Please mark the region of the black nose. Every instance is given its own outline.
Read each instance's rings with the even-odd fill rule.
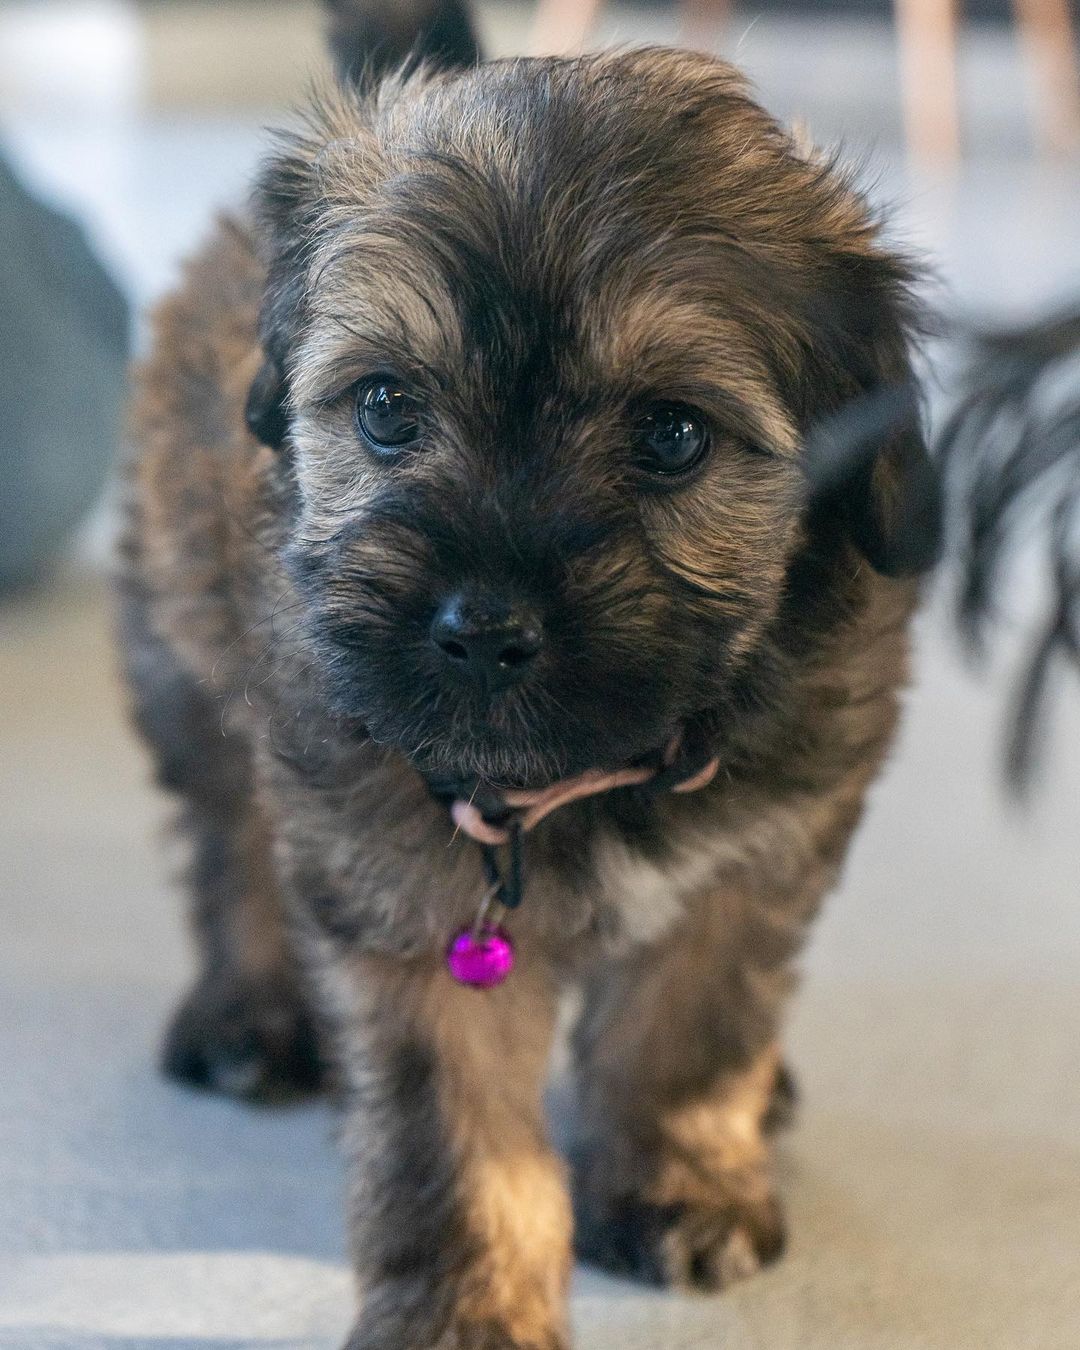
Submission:
[[[507,688],[523,677],[543,646],[543,631],[539,617],[527,607],[487,596],[459,593],[446,600],[435,616],[431,628],[431,639],[444,655],[447,664],[464,678],[490,689]]]

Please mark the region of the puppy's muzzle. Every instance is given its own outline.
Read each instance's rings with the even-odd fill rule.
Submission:
[[[430,629],[431,640],[440,653],[446,674],[490,693],[505,689],[521,682],[544,647],[544,632],[540,616],[529,606],[514,598],[474,589],[465,589],[452,594],[438,609]]]

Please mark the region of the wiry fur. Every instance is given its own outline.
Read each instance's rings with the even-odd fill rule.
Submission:
[[[246,987],[249,943],[257,944],[259,985],[282,991],[276,1026],[306,1027],[296,952],[345,1094],[353,1244],[363,1297],[354,1350],[564,1347],[571,1225],[563,1168],[546,1141],[541,1096],[557,996],[572,984],[585,996],[575,1041],[577,1233],[584,1252],[611,1267],[714,1288],[777,1256],[784,1237],[763,1134],[788,1090],[777,1052],[778,1020],[804,931],[835,876],[894,727],[917,571],[933,552],[932,530],[905,532],[903,521],[934,519],[934,487],[914,418],[902,417],[851,475],[808,502],[802,447],[809,429],[859,395],[908,383],[908,269],[879,245],[864,205],[836,169],[806,160],[726,64],[657,49],[571,61],[503,62],[463,73],[415,72],[327,99],[262,172],[253,224],[224,224],[157,317],[155,348],[140,377],[121,600],[139,719],[170,786],[185,795],[197,848],[228,844],[229,863],[196,888],[224,921],[200,926],[207,966],[200,1000],[245,1022],[251,1073],[214,1072],[237,1041],[228,1018],[185,1021],[202,1080],[257,1095],[294,1075],[296,1057],[230,995]],[[474,917],[482,882],[476,846],[455,832],[424,780],[530,784],[655,753],[680,726],[687,744],[721,759],[714,784],[692,796],[627,789],[563,808],[530,836],[527,900],[512,921],[519,965],[508,984],[481,996],[452,984],[441,962],[448,935]],[[548,645],[530,680],[492,700],[444,683],[426,640],[434,603],[462,581],[519,590],[543,611]],[[691,400],[713,424],[712,456],[677,488],[642,481],[628,455],[629,428],[644,399]],[[422,393],[428,410],[424,446],[388,466],[358,444],[348,392],[374,370],[392,371]]]

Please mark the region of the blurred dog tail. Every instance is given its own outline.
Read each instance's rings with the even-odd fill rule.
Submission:
[[[1042,554],[1050,597],[1017,691],[1015,715],[1008,745],[1007,767],[1013,786],[1024,787],[1033,769],[1037,734],[1045,717],[1051,670],[1062,659],[1080,669],[1080,308],[1080,303],[1031,325],[978,338],[969,366],[965,393],[942,432],[939,445],[961,560],[960,622],[970,641],[979,645],[996,617],[1010,566],[1018,554],[1035,546]]]
[[[340,78],[361,88],[369,87],[386,74],[421,62],[440,69],[464,68],[476,64],[483,55],[467,0],[325,0],[329,16],[329,38]]]

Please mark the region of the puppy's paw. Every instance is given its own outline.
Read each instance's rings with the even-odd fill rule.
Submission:
[[[513,1338],[504,1328],[493,1322],[473,1323],[457,1323],[440,1331],[420,1332],[412,1325],[390,1325],[363,1317],[342,1350],[569,1350],[569,1342],[554,1332],[543,1338],[524,1341]]]
[[[323,1085],[323,1071],[315,1026],[294,984],[286,978],[251,982],[235,976],[203,976],[179,1008],[166,1035],[161,1058],[163,1070],[169,1077],[191,1086],[255,1103],[278,1104],[310,1096]]]
[[[766,1186],[753,1196],[730,1194],[718,1186],[714,1196],[697,1196],[692,1200],[662,1203],[632,1195],[609,1199],[590,1194],[577,1204],[577,1250],[583,1260],[617,1274],[630,1276],[648,1283],[705,1292],[715,1292],[753,1274],[779,1257],[785,1246],[785,1228],[780,1202]]]

